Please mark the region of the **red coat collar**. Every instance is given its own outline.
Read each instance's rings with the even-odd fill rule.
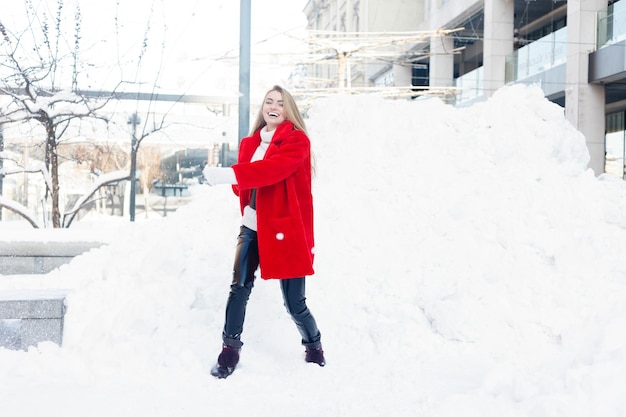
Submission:
[[[272,140],[273,141],[282,137],[284,133],[290,132],[291,130],[295,129],[295,125],[290,121],[286,120],[278,126]],[[254,138],[259,140],[260,143],[260,132],[265,126],[255,131],[255,132],[253,136]]]
[[[241,146],[239,162],[249,162],[258,146],[261,142],[260,132],[262,128],[256,130],[253,135],[243,140]],[[285,136],[295,128],[295,125],[290,121],[286,120],[278,126],[271,142],[270,147],[272,147],[280,144]]]

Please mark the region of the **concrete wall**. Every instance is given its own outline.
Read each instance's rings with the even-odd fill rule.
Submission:
[[[0,292],[0,347],[18,350],[26,350],[31,346],[37,346],[39,342],[49,341],[61,346],[63,337],[63,330],[66,292],[56,290],[5,290]]]

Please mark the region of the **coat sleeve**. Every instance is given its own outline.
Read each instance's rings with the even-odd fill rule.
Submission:
[[[254,151],[259,144],[256,142],[260,142],[260,136],[256,138],[253,136],[249,137],[243,138],[240,144],[240,149],[238,155],[238,159],[237,164],[233,165],[232,167],[239,164],[244,163],[250,160]],[[243,188],[239,186],[239,183],[232,185],[232,190],[236,196],[241,197],[241,191]]]
[[[269,148],[264,159],[253,162],[241,162],[232,166],[236,176],[239,190],[262,187],[277,183],[287,178],[299,169],[307,158],[310,158],[310,141],[304,132],[294,129],[278,140],[272,143]]]

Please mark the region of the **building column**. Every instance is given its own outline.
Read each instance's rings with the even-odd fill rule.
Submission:
[[[429,87],[452,87],[454,84],[454,57],[453,53],[454,45],[454,41],[452,37],[444,36],[434,36],[430,38],[430,54],[429,77]]]
[[[349,32],[354,32],[355,30],[353,26],[353,7],[352,0],[346,0],[345,4],[346,12],[346,31]]]
[[[505,85],[505,79],[506,57],[513,53],[514,37],[514,0],[485,0],[484,5],[484,38],[483,57],[484,79],[483,83],[484,87],[484,97],[491,97],[496,90]]]
[[[604,173],[605,155],[605,91],[603,85],[588,84],[589,60],[589,54],[595,51],[596,12],[607,8],[607,0],[569,0],[567,6],[567,50],[565,112],[567,120],[571,123],[584,135],[590,155],[589,166],[597,176]]]

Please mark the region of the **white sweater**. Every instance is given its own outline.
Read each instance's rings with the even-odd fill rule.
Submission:
[[[261,142],[255,151],[251,159],[251,162],[257,161],[263,159],[268,148],[270,144],[275,131],[275,130],[269,132],[265,129],[268,127],[264,127],[260,132],[261,138]],[[245,206],[243,212],[242,225],[252,230],[257,231],[257,225],[256,210],[249,206]]]

